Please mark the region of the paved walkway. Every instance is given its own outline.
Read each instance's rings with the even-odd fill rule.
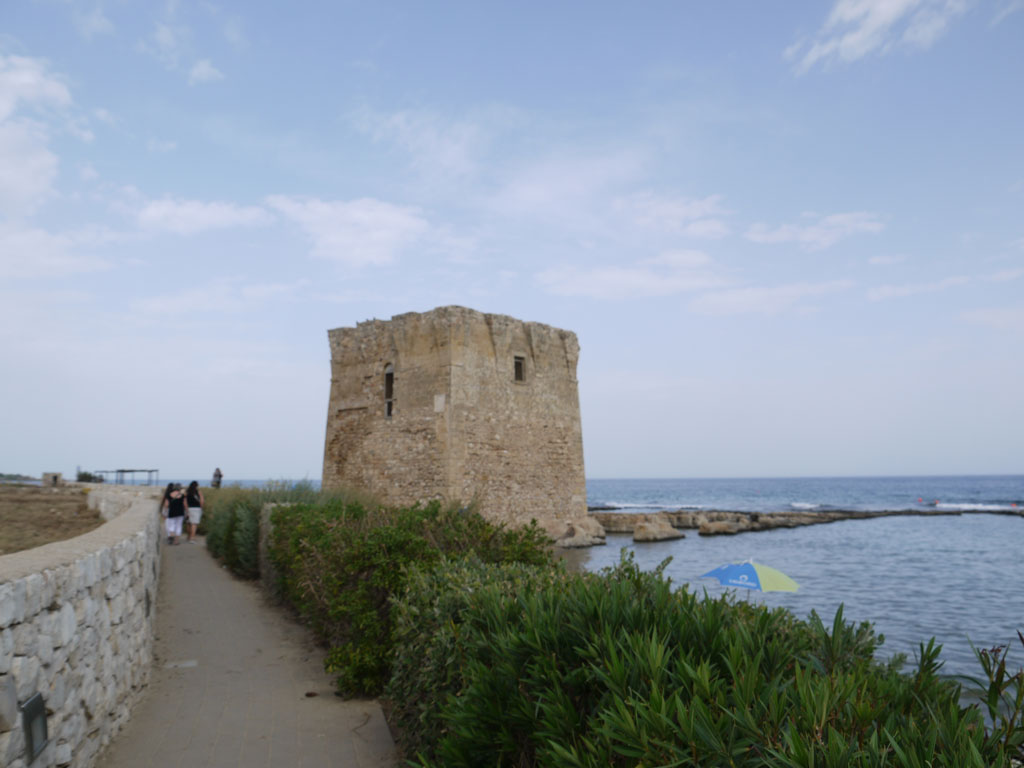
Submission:
[[[158,605],[154,666],[149,687],[126,726],[98,762],[99,768],[127,768],[301,766],[363,768],[396,764],[394,745],[378,704],[374,701],[346,701],[334,696],[332,682],[322,669],[323,650],[315,646],[306,630],[266,600],[257,585],[238,580],[213,560],[203,544],[188,544],[182,536],[182,545],[164,547]]]

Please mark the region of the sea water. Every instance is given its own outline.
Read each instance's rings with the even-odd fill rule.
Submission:
[[[908,510],[932,508],[949,511],[1013,511],[1024,507],[1024,475],[1004,475],[1000,476],[971,476],[727,479],[589,479],[587,483],[588,505],[643,512],[662,510],[717,510],[763,512],[777,512],[840,509],[845,510]]]
[[[944,673],[976,676],[981,672],[971,648],[1010,645],[1010,659],[1015,668],[1024,665],[1024,650],[1016,633],[1024,630],[1024,587],[1021,583],[1024,558],[1024,518],[1015,514],[1024,503],[1024,476],[994,477],[871,478],[738,480],[587,480],[590,506],[617,506],[643,512],[661,509],[720,509],[767,512],[813,509],[868,509],[911,510],[925,507],[972,512],[964,515],[888,517],[746,533],[733,536],[702,537],[689,530],[685,539],[635,544],[629,535],[609,535],[607,546],[571,552],[567,557],[582,569],[595,570],[617,563],[622,547],[632,551],[640,568],[651,570],[668,557],[673,559],[664,572],[678,585],[717,596],[724,591],[715,581],[701,576],[719,565],[749,559],[780,569],[801,585],[796,593],[753,593],[739,597],[789,609],[803,619],[814,609],[828,625],[841,603],[847,621],[869,621],[886,637],[879,656],[906,653],[912,662],[920,644],[934,636],[943,646]]]

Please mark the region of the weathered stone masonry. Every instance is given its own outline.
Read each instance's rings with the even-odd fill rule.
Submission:
[[[587,524],[581,429],[576,372],[579,348],[574,332],[449,305],[424,313],[401,314],[388,321],[374,320],[328,331],[333,362],[323,475],[324,488],[344,486],[368,489],[388,504],[403,505],[435,498],[451,501],[476,501],[486,518],[518,525],[535,518],[557,539]]]
[[[19,768],[26,766],[24,737],[19,707],[36,692],[43,693],[48,715],[49,745],[31,764],[31,768],[66,766],[86,768],[94,764],[100,751],[122,727],[150,675],[159,565],[159,516],[157,512],[161,489],[100,487],[90,491],[89,506],[99,510],[107,522],[98,529],[74,539],[0,557],[0,767]]]

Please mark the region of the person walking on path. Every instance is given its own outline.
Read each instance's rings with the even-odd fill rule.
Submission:
[[[211,487],[218,490],[221,486],[223,475],[219,467],[216,467],[213,475]]]
[[[201,520],[204,503],[204,498],[197,481],[193,480],[189,485],[186,493],[187,509],[188,541],[195,544],[195,537],[198,526]]]
[[[163,515],[169,544],[179,544],[178,540],[182,532],[182,526],[185,515],[185,504],[186,498],[180,483],[175,483],[173,488],[166,498],[163,504]]]

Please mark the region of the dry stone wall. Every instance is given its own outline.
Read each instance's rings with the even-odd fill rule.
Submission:
[[[0,557],[0,767],[21,768],[28,766],[20,707],[38,691],[45,698],[49,743],[31,764],[32,768],[59,766],[92,767],[99,753],[124,724],[150,675],[159,565],[159,489],[96,486],[89,493],[89,507],[101,510],[108,522],[83,536]]]
[[[536,518],[556,540],[570,535],[573,521],[586,517],[582,440],[576,372],[580,346],[574,333],[545,325],[450,305],[427,312],[398,315],[389,321],[373,320],[328,332],[332,358],[332,376],[323,473],[324,488],[347,486],[369,490],[387,504],[402,505],[430,499],[477,503],[482,514],[494,521],[519,525]]]

